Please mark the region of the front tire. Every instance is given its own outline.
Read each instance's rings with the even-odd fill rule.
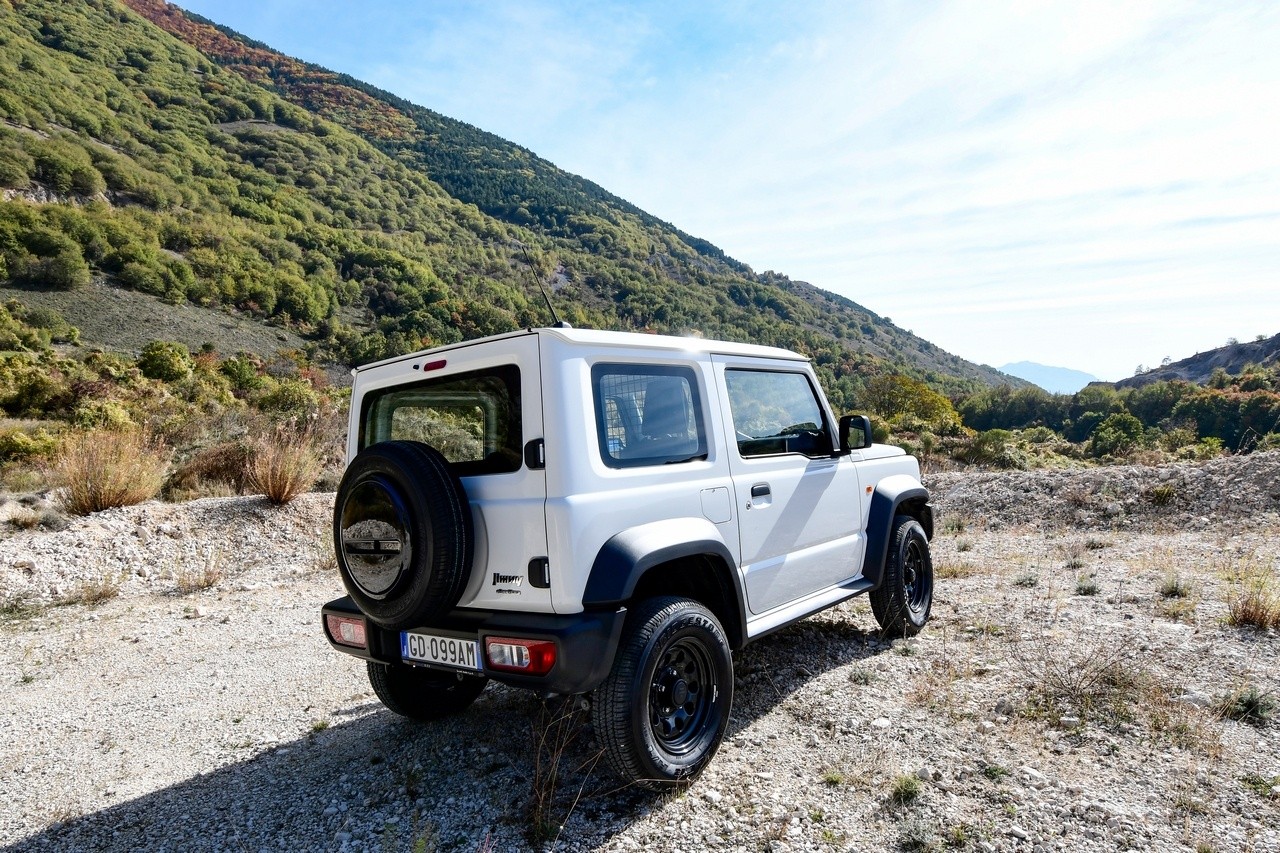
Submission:
[[[630,615],[611,673],[595,692],[593,719],[608,762],[618,775],[648,790],[661,791],[687,784],[705,768],[720,744],[727,729],[732,702],[733,679],[731,650],[717,617],[699,603],[685,598],[663,597],[641,602]]]
[[[391,711],[401,716],[420,721],[435,720],[461,712],[471,705],[486,687],[487,677],[459,675],[449,672],[400,664],[386,664],[369,661],[367,667],[369,681],[380,701]]]
[[[933,571],[927,536],[918,521],[912,517],[899,515],[894,520],[891,541],[881,585],[870,593],[871,606],[878,622],[884,634],[895,637],[913,637],[926,623],[930,617],[933,587]]]

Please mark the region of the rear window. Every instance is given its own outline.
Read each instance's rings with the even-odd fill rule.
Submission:
[[[389,439],[425,442],[441,452],[460,476],[514,472],[521,467],[523,442],[521,425],[520,372],[514,364],[423,380],[370,393],[364,397],[360,434],[361,448]]]
[[[616,468],[680,463],[707,458],[707,445],[696,378],[692,368],[675,366],[599,364],[593,367],[592,376],[600,453],[605,464]]]

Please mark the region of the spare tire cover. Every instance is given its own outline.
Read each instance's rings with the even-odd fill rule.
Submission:
[[[376,624],[394,631],[420,626],[454,608],[469,578],[475,541],[470,510],[462,484],[440,452],[421,442],[391,441],[374,444],[359,453],[346,470],[336,495],[334,514],[335,551],[344,586],[358,607]]]

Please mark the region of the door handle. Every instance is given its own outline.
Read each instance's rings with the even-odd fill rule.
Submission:
[[[771,495],[771,489],[768,483],[759,483],[752,486],[750,494],[752,498],[759,498]]]

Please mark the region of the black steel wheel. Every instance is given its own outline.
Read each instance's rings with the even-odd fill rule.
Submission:
[[[385,664],[371,661],[366,663],[369,681],[380,701],[393,713],[419,721],[428,721],[459,713],[471,705],[487,685],[487,677],[465,675],[439,670],[399,664]]]
[[[596,692],[593,710],[595,725],[608,761],[618,775],[648,790],[664,790],[688,783],[700,773],[717,750],[727,727],[732,703],[733,676],[731,650],[717,617],[699,603],[685,598],[663,597],[640,602],[630,614],[612,671]]]
[[[915,635],[928,621],[931,609],[934,579],[928,539],[919,522],[908,516],[895,516],[889,550],[880,586],[870,593],[871,607],[884,634],[900,637]]]
[[[335,549],[344,587],[362,612],[381,627],[396,630],[417,627],[455,607],[469,578],[473,548],[473,524],[464,488],[441,453],[425,443],[390,440],[369,446],[351,461],[337,490],[334,512]]]

